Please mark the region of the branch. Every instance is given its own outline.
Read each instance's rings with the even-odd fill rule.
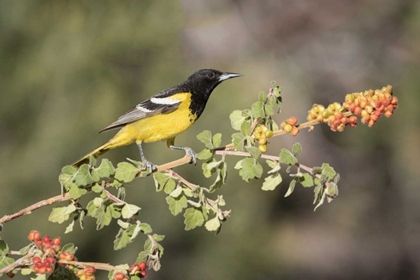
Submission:
[[[13,214],[3,216],[0,220],[0,226],[3,224],[15,219],[21,216],[29,214],[33,211],[37,210],[43,207],[50,205],[54,203],[67,201],[71,199],[70,195],[67,193],[64,195],[59,195],[43,200],[25,208]],[[171,174],[179,179],[189,187],[192,189],[196,189],[196,185],[190,183],[184,179],[178,174],[171,169],[182,165],[190,163],[190,157],[185,156],[181,158],[174,161],[163,164],[158,167],[157,172],[165,171],[168,172],[172,172]],[[215,151],[216,154],[224,156],[229,155],[246,157],[251,156],[248,152],[232,151],[234,148],[233,142],[223,147],[219,148]],[[306,128],[309,128],[315,125],[320,124],[320,122],[314,120],[303,123],[297,126],[299,130]],[[273,132],[273,137],[280,136],[287,133],[281,129]],[[275,160],[279,157],[262,154],[260,158]],[[352,112],[347,112],[343,115],[348,116],[352,115]],[[137,177],[141,176],[140,172]]]
[[[13,214],[3,216],[0,220],[0,224],[3,224],[15,219],[19,217],[24,215],[31,214],[31,212],[39,209],[46,206],[50,205],[54,203],[66,201],[71,199],[70,195],[67,193],[64,195],[59,195],[43,200],[25,208]]]

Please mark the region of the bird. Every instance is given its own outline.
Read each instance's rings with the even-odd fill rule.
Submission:
[[[78,167],[85,163],[89,163],[89,158],[92,156],[96,158],[108,151],[119,147],[135,143],[138,147],[142,164],[142,170],[148,170],[149,174],[157,170],[156,165],[146,159],[143,150],[142,144],[166,140],[167,146],[172,150],[184,150],[186,154],[190,159],[190,163],[196,163],[197,159],[197,154],[189,147],[175,145],[175,137],[189,128],[194,124],[204,111],[207,102],[214,89],[221,83],[226,80],[242,76],[241,74],[228,72],[224,72],[212,69],[202,69],[195,72],[187,78],[184,82],[159,92],[148,99],[140,103],[130,110],[121,116],[114,122],[102,129],[99,133],[118,128],[121,129],[108,141],[99,147],[73,163],[73,166]]]

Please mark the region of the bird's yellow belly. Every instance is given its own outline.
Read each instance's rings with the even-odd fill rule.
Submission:
[[[133,142],[142,142],[146,143],[155,142],[172,138],[185,131],[194,123],[196,116],[191,114],[188,108],[181,108],[186,106],[181,106],[176,110],[168,114],[161,114],[137,121],[127,125],[119,132],[116,138],[124,137],[131,138]]]

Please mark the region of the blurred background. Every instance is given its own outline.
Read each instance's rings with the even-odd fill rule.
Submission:
[[[199,151],[202,147],[195,136],[204,129],[224,133],[223,143],[230,143],[231,128],[228,116],[233,110],[248,108],[260,90],[267,90],[274,79],[283,89],[284,110],[276,118],[279,122],[294,114],[302,122],[313,103],[326,104],[343,100],[346,93],[378,88],[392,84],[401,104],[391,119],[383,118],[372,128],[361,125],[341,133],[333,133],[325,126],[318,126],[310,133],[303,131],[295,138],[288,136],[273,139],[268,153],[276,155],[282,147],[290,148],[296,140],[303,144],[302,162],[311,167],[328,161],[341,175],[337,200],[313,213],[313,190],[298,187],[290,198],[284,198],[288,181],[273,192],[260,191],[262,180],[244,183],[233,168],[236,159],[230,159],[228,184],[218,193],[224,195],[232,214],[218,237],[202,228],[188,232],[184,231],[183,216],[171,216],[163,193],[156,193],[152,178],[137,180],[127,188],[129,201],[143,207],[138,218],[152,225],[155,232],[166,235],[161,272],[149,272],[149,279],[420,279],[420,191],[419,187],[420,129],[419,103],[420,99],[420,0],[320,0],[274,0],[166,1],[162,0],[126,1],[0,1],[0,216],[13,213],[39,200],[59,194],[60,187],[57,179],[62,166],[72,162],[111,138],[114,132],[96,133],[142,100],[161,90],[180,82],[197,69],[210,68],[242,73],[244,77],[225,82],[215,90],[203,115],[194,127],[176,139],[178,144],[190,146]],[[85,230],[76,229],[64,236],[65,225],[51,224],[47,220],[51,207],[45,208],[6,224],[1,236],[15,250],[27,244],[26,234],[33,228],[51,236],[62,236],[64,242],[74,242],[79,246],[78,258],[82,261],[108,262],[114,264],[133,263],[145,240],[140,237],[134,245],[120,251],[114,251],[112,242],[118,230],[114,224],[97,233],[94,220],[86,219]],[[146,156],[158,165],[182,157],[184,153],[167,150],[164,142],[145,145]],[[208,185],[198,165],[178,167],[177,171],[190,181],[203,186]],[[137,146],[127,146],[106,154],[115,164],[127,157],[138,158]],[[98,274],[98,279],[104,279],[107,274]],[[18,274],[14,279],[26,279]]]

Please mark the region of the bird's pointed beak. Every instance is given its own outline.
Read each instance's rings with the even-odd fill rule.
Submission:
[[[232,73],[227,72],[223,73],[219,78],[220,83],[221,82],[225,80],[237,77],[243,76],[242,74],[234,73]]]

